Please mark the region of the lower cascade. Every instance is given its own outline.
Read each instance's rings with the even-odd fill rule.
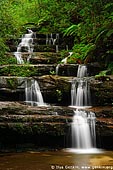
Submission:
[[[102,150],[96,148],[96,138],[95,121],[95,113],[91,112],[88,113],[85,111],[80,110],[76,109],[75,111],[74,109],[75,116],[74,114],[73,120],[71,124],[71,148],[67,149],[68,152],[72,152],[80,154],[87,154],[102,153]]]
[[[33,106],[45,106],[46,105],[43,100],[43,97],[41,93],[39,85],[37,81],[33,79],[29,79],[27,80],[26,81],[25,95],[26,101],[25,102],[30,105]]]
[[[88,115],[85,111],[81,111],[77,110],[73,112],[75,112],[74,118],[73,116],[72,129],[72,147],[75,148],[75,147],[79,149],[81,148],[86,149],[92,148],[95,144],[95,136],[96,138],[95,131],[95,114],[91,112]]]
[[[96,148],[96,139],[95,122],[95,113],[91,112],[88,113],[84,111],[76,109],[75,111],[74,109],[75,116],[74,114],[73,121],[71,124],[71,128],[72,144],[71,150],[70,148],[69,151],[77,153],[96,153],[100,151]]]
[[[71,125],[72,137],[72,147],[70,150],[70,151],[80,153],[96,153],[100,151],[96,149],[96,141],[95,122],[95,114],[92,112],[87,113],[86,111],[80,110],[79,109],[83,108],[87,108],[91,107],[91,101],[90,88],[87,79],[87,67],[84,65],[79,65],[77,74],[77,78],[72,81],[71,94],[71,107],[77,108],[74,110],[74,114],[73,121]]]

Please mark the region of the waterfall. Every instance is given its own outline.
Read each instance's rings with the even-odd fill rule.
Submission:
[[[49,46],[54,45],[56,46],[56,52],[60,51],[59,50],[58,44],[59,42],[59,33],[55,34],[55,36],[52,32],[51,34],[46,34],[46,45],[51,45]]]
[[[71,107],[74,107],[78,109],[74,110],[74,115],[73,120],[71,124],[72,140],[72,149],[69,149],[70,151],[78,153],[95,153],[99,152],[96,148],[96,140],[95,121],[95,114],[92,112],[86,113],[88,112],[80,110],[80,108],[92,107],[91,106],[90,90],[89,85],[87,79],[87,67],[84,65],[79,65],[76,79],[74,78],[72,82],[71,93]]]
[[[60,64],[57,64],[56,69],[56,75],[58,75]]]
[[[80,148],[84,149],[88,149],[93,147],[94,145],[93,139],[95,138],[95,124],[94,126],[95,119],[95,115],[96,114],[92,115],[92,112],[87,114],[85,111],[81,111],[77,110],[73,112],[75,112],[74,118],[73,116],[72,129],[72,146],[73,148],[82,149]]]
[[[87,77],[87,69],[86,65],[80,65],[78,66],[77,77],[80,78]]]
[[[61,63],[66,64],[67,64],[67,60],[73,53],[74,52],[69,52],[69,55],[65,58],[61,60]]]
[[[84,65],[79,65],[77,73],[77,78],[74,78],[72,82],[71,93],[71,106],[74,107],[78,108],[85,107],[91,107],[91,101],[90,88],[89,84],[87,80],[87,67]]]
[[[21,52],[18,52],[18,49],[17,52],[14,52],[15,58],[16,56],[17,64],[24,64],[24,60],[22,58]]]
[[[67,60],[73,53],[74,52],[69,52],[69,55],[63,59],[62,58],[61,63],[66,64],[67,64]],[[59,63],[56,67],[56,75],[58,75],[60,65]]]
[[[22,36],[21,41],[18,46],[17,48],[17,52],[14,52],[14,54],[17,60],[17,64],[24,64],[24,60],[22,58],[22,49],[24,48],[25,53],[27,51],[28,52],[27,61],[28,63],[30,58],[31,58],[31,54],[33,53],[33,35],[34,35],[33,31],[28,29],[28,33]]]
[[[95,152],[97,152],[96,145],[96,140],[95,123],[95,114],[92,112],[87,113],[84,111],[83,111],[76,109],[74,112],[74,114],[73,121],[71,125],[72,137],[72,149],[69,150],[72,151],[80,153]]]
[[[90,88],[88,83],[87,80],[79,79],[77,81],[74,79],[72,83],[71,92],[71,106],[72,106],[76,108],[89,107],[91,107],[91,101],[90,92]]]
[[[25,102],[30,105],[33,106],[45,106],[45,103],[44,103],[42,95],[40,89],[39,85],[37,81],[32,79],[27,79],[25,83],[25,87],[26,85],[25,90],[25,97],[26,101]]]

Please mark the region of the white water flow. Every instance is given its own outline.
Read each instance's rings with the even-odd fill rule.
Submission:
[[[71,147],[70,151],[80,153],[89,153],[96,152],[97,154],[98,150],[96,148],[96,140],[95,123],[95,114],[92,112],[87,113],[84,111],[83,111],[76,109],[74,112],[75,114],[73,118],[73,121],[71,125],[72,133],[72,149]]]
[[[28,29],[28,33],[22,36],[21,41],[18,46],[17,48],[17,52],[14,53],[15,56],[17,60],[17,64],[24,64],[24,61],[22,57],[22,48],[24,48],[25,52],[28,52],[27,61],[28,62],[29,62],[29,58],[30,59],[33,52],[33,35],[34,35],[33,31]]]
[[[46,105],[43,100],[43,97],[41,93],[39,85],[37,81],[32,79],[28,79],[29,80],[26,80],[25,95],[26,101],[25,101],[28,105],[35,106],[45,106]]]
[[[79,65],[77,74],[77,78],[74,78],[72,82],[71,93],[71,106],[77,108],[87,107],[91,107],[91,101],[90,88],[89,84],[87,80],[87,67],[84,65]]]
[[[21,52],[18,52],[18,51],[13,54],[15,55],[17,62],[17,64],[24,64],[24,61],[22,57]]]
[[[69,55],[63,59],[61,61],[62,64],[67,64],[67,61],[69,57],[73,54],[73,52],[69,52]],[[56,67],[56,75],[58,75],[60,65],[59,63]]]
[[[96,153],[100,153],[100,149],[99,151],[96,147],[96,140],[95,121],[95,114],[92,112],[87,112],[79,109],[84,108],[91,107],[90,89],[89,86],[87,79],[87,68],[85,65],[81,65],[78,67],[77,78],[74,79],[72,83],[71,96],[71,107],[73,107],[78,108],[75,110],[74,111],[74,115],[73,120],[71,125],[72,137],[72,147],[69,151],[77,153]]]
[[[78,66],[77,77],[80,78],[87,77],[87,69],[86,65],[80,65]]]
[[[90,92],[90,88],[88,82],[85,80],[79,79],[81,80],[76,80],[78,81],[74,80],[72,83],[71,94],[71,106],[73,106],[77,108],[87,107],[91,107],[91,101]]]
[[[67,64],[67,61],[69,57],[73,54],[73,52],[69,52],[69,56],[68,56],[60,61],[62,62],[60,63]]]
[[[59,40],[59,33],[55,34],[51,34],[53,33],[49,34],[46,34],[46,45],[55,45],[56,49],[56,52],[59,52],[58,42]]]

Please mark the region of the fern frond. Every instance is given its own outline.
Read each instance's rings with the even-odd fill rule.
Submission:
[[[78,26],[76,25],[72,25],[65,30],[64,31],[64,36],[67,35],[67,36],[75,34],[75,33],[78,28]]]

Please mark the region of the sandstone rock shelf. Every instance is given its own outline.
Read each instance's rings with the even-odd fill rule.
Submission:
[[[36,139],[37,144],[41,142],[38,141],[43,141],[43,146],[48,146],[48,143],[44,143],[43,139],[45,139],[51,142],[51,138],[55,139],[60,141],[60,145],[59,142],[55,144],[53,144],[53,147],[63,146],[64,142],[67,138],[67,135],[69,135],[70,127],[72,120],[73,115],[74,113],[72,108],[59,106],[55,106],[39,107],[26,106],[26,105],[16,102],[0,102],[0,133],[2,134],[0,140],[1,145],[6,144],[10,144],[14,142],[17,144],[22,143],[27,143],[31,142],[31,138],[32,138],[32,142]],[[112,145],[110,145],[111,140],[112,142],[113,130],[113,120],[112,115],[113,111],[113,107],[107,107],[94,107],[90,109],[86,109],[86,112],[93,111],[95,112],[97,118],[96,121],[96,128],[97,140],[101,140],[102,138],[102,141],[104,148],[112,148]],[[112,139],[110,140],[105,140],[107,139]],[[65,141],[66,143],[69,141]],[[42,136],[42,138],[39,137]]]

